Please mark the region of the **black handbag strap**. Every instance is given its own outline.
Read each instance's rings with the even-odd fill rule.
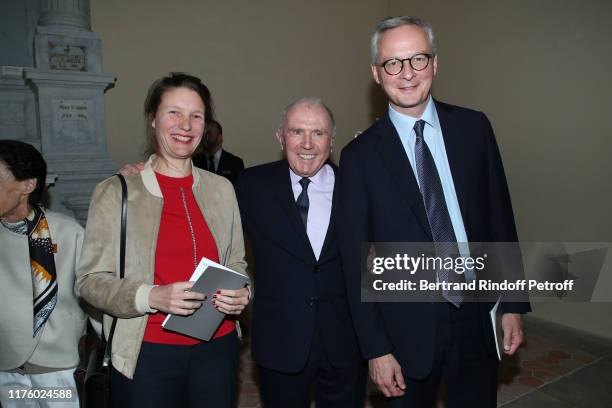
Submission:
[[[120,258],[119,273],[120,279],[124,279],[125,258],[126,236],[127,208],[128,194],[126,181],[121,174],[117,174],[121,184],[122,194],[121,217],[120,244]],[[105,349],[102,366],[104,367],[108,367],[110,361],[112,348],[112,341],[113,339],[117,321],[117,317],[114,317],[111,326]]]
[[[127,198],[128,193],[127,190],[127,185],[124,176],[118,173],[118,177],[121,183],[122,193],[121,220],[120,245],[120,279],[124,279],[125,267],[125,259],[126,237],[127,206],[128,205]]]

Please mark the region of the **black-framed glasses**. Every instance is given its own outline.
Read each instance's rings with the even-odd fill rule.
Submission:
[[[421,71],[427,68],[430,60],[433,56],[432,54],[420,53],[422,54],[417,54],[409,58],[401,59],[393,58],[382,62],[379,66],[383,67],[386,73],[390,75],[397,75],[403,70],[404,64],[407,60],[412,69],[416,71]]]

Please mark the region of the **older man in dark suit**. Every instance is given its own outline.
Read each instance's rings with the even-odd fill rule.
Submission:
[[[292,408],[309,407],[312,385],[317,407],[363,407],[365,388],[365,368],[358,349],[349,310],[335,232],[333,197],[336,168],[328,161],[336,128],[332,113],[319,99],[305,98],[292,103],[283,111],[276,137],[287,159],[247,169],[240,176],[236,187],[244,228],[252,246],[255,265],[252,340],[252,356],[258,367],[263,400],[266,407]]]
[[[394,17],[380,22],[372,38],[372,75],[390,99],[388,113],[343,149],[338,180],[338,220],[339,240],[351,308],[362,353],[368,359],[371,378],[390,400],[391,407],[432,407],[441,380],[445,382],[449,407],[495,407],[497,358],[489,313],[492,304],[464,302],[464,293],[440,293],[443,301],[424,303],[365,303],[360,301],[360,255],[362,242],[516,242],[517,237],[509,195],[500,156],[491,125],[483,113],[442,103],[431,98],[430,91],[438,64],[432,27],[418,18]],[[526,303],[502,303],[501,307],[505,353],[513,354],[523,340],[520,314],[530,310]],[[451,272],[447,278],[460,279]]]

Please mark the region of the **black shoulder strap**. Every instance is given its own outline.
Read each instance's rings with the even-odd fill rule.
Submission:
[[[122,194],[121,217],[120,242],[120,268],[119,273],[120,279],[124,279],[125,258],[126,236],[127,208],[128,195],[126,182],[124,178],[121,174],[117,174],[121,184]],[[117,317],[114,317],[111,326],[105,349],[103,361],[103,367],[107,367],[110,361],[112,348],[112,341],[113,339],[117,321]]]
[[[122,174],[117,174],[118,177],[121,183],[122,193],[121,219],[120,246],[120,278],[123,279],[124,278],[125,258],[126,236],[127,207],[128,203],[127,202],[127,187],[125,179]]]

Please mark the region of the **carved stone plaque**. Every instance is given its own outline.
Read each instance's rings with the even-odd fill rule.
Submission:
[[[48,48],[49,68],[56,70],[86,71],[86,47],[82,45],[78,45],[65,43],[57,43],[50,41],[48,43]]]
[[[85,121],[89,120],[89,100],[67,100],[61,99],[59,100],[53,100],[54,104],[56,119],[62,121]]]
[[[64,152],[74,151],[80,145],[86,145],[94,141],[95,130],[94,127],[94,120],[90,120],[94,114],[90,100],[80,100],[56,99],[52,102],[53,128],[53,143],[56,147],[61,145]]]

